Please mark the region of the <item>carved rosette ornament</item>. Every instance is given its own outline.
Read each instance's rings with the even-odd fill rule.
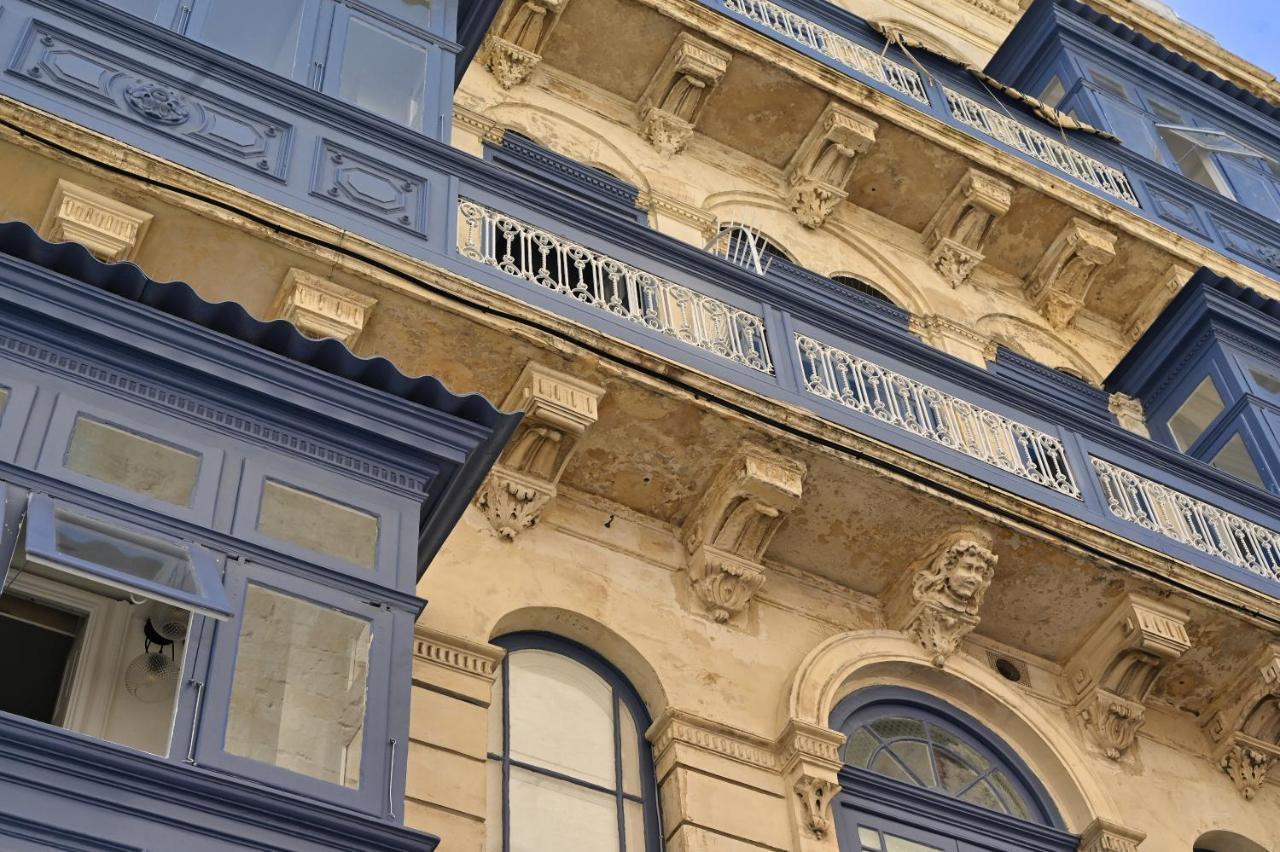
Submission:
[[[689,557],[689,572],[692,590],[714,621],[724,624],[743,611],[765,580],[763,556],[786,514],[799,504],[806,467],[803,463],[754,444],[744,444],[724,465],[701,496],[685,523],[683,536]]]
[[[124,90],[123,97],[127,106],[137,114],[156,123],[173,126],[185,123],[191,116],[191,107],[182,96],[174,91],[153,82],[139,80]]]
[[[925,243],[930,252],[930,262],[953,288],[964,283],[985,257],[983,250],[996,221],[1007,212],[1011,205],[1013,188],[1011,184],[976,169],[970,169],[953,188],[924,231]]]
[[[897,614],[895,620],[904,632],[915,639],[937,667],[942,667],[958,648],[960,643],[980,622],[978,612],[985,594],[991,583],[998,558],[992,550],[989,536],[981,530],[966,528],[951,532],[924,558],[916,569],[908,575],[909,597],[900,590],[889,597],[897,603],[890,606]]]
[[[837,782],[812,776],[806,775],[801,777],[794,783],[793,790],[800,800],[805,826],[814,836],[820,839],[825,837],[832,827],[831,814],[832,800],[839,791],[839,786]]]
[[[561,13],[567,0],[513,0],[504,7],[483,46],[484,64],[505,90],[525,82],[541,59],[544,46]]]
[[[1280,764],[1280,642],[1264,649],[1220,696],[1211,708],[1205,731],[1215,748],[1212,754],[1214,761],[1231,780],[1246,800],[1253,800],[1273,768]]]
[[[475,503],[499,535],[510,540],[536,523],[546,505],[555,495],[559,480],[586,429],[598,419],[598,403],[604,392],[603,388],[531,362],[526,366],[503,405],[505,409],[524,410],[524,417],[475,497]]]
[[[800,223],[809,228],[820,228],[832,212],[848,196],[845,190],[860,156],[873,146],[878,126],[876,122],[835,101],[828,104],[794,154],[787,168],[787,181],[790,193],[790,204]]]
[[[637,112],[641,135],[666,158],[682,151],[692,134],[711,92],[727,70],[732,55],[687,33],[681,33],[675,40],[638,101]]]

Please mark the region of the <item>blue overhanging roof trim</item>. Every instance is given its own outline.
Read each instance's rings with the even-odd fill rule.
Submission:
[[[443,465],[437,483],[444,483],[440,491],[425,496],[420,523],[418,565],[420,575],[448,535],[520,421],[522,413],[504,413],[479,394],[456,395],[434,376],[408,377],[386,358],[361,358],[336,339],[316,340],[305,336],[286,320],[258,321],[236,302],[207,302],[184,282],[156,282],[131,263],[102,263],[79,244],[46,242],[26,222],[0,222],[0,253],[243,342],[299,364],[397,398],[472,425],[483,437],[471,447],[461,465]]]

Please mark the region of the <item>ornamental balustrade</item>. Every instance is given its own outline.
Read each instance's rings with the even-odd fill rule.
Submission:
[[[458,248],[464,257],[492,266],[507,274],[548,289],[768,375],[774,373],[761,317],[712,297],[674,283],[465,198],[459,198]]]
[[[1280,581],[1280,534],[1274,531],[1096,457],[1090,459],[1106,499],[1108,510],[1115,516],[1266,578]]]
[[[1109,195],[1136,207],[1140,204],[1125,173],[1077,151],[1065,143],[951,89],[944,87],[947,103],[952,116],[963,124],[1063,172]]]
[[[802,334],[795,335],[805,390],[814,394],[1068,496],[1081,499],[1081,493],[1072,474],[1063,445],[1059,439],[839,349],[824,344]]]
[[[783,37],[823,54],[858,74],[886,85],[916,101],[927,105],[930,101],[921,78],[917,72],[846,38],[768,0],[723,0],[725,8],[761,25]]]

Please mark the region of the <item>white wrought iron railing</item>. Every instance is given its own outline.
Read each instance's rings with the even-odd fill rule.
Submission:
[[[784,37],[817,51],[859,74],[882,83],[923,104],[929,104],[928,95],[920,76],[916,71],[862,46],[768,0],[724,0],[725,8],[761,25]]]
[[[1109,511],[1117,517],[1221,559],[1256,574],[1274,580],[1280,580],[1280,534],[1267,528],[1098,458],[1090,457],[1107,502]]]
[[[1063,445],[1059,439],[866,360],[797,333],[796,340],[805,387],[807,391],[1038,484],[1079,500],[1082,495],[1070,468]]]
[[[770,374],[774,371],[761,316],[674,283],[465,198],[459,198],[458,247],[463,256],[558,293],[758,371]]]
[[[944,87],[950,114],[960,122],[1131,205],[1141,207],[1125,173],[1077,151],[1061,140],[1029,127],[1009,116],[977,102],[966,96]]]

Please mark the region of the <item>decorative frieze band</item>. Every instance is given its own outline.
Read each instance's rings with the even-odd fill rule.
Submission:
[[[492,680],[496,676],[497,668],[503,656],[500,648],[473,642],[419,625],[415,628],[413,650],[416,658],[466,674]]]
[[[39,231],[44,238],[52,242],[75,242],[85,246],[93,255],[106,262],[130,261],[134,259],[153,217],[153,215],[63,179],[59,178]]]

